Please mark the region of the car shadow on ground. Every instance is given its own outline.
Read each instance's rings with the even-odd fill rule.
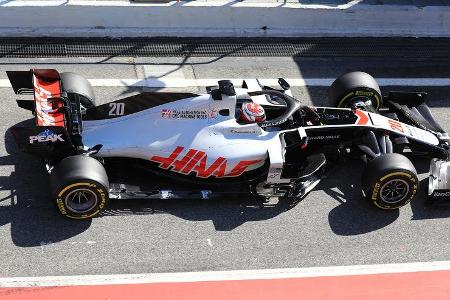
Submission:
[[[322,180],[318,188],[326,193],[341,204],[333,209],[329,213],[329,223],[331,228],[335,234],[347,236],[362,234],[377,230],[389,225],[395,221],[403,211],[407,211],[406,207],[396,210],[381,210],[372,205],[363,195],[360,182],[364,165],[362,161],[352,160],[345,164],[340,164],[330,173],[326,179]],[[421,178],[416,196],[410,204],[412,212],[412,220],[444,218],[450,217],[450,204],[430,205],[427,201],[428,180],[427,173],[429,169],[430,159],[426,158],[413,158],[412,160]]]
[[[170,214],[182,219],[192,221],[212,221],[217,231],[230,231],[248,222],[268,220],[275,217],[296,207],[301,200],[294,201],[282,198],[279,202],[268,203],[256,198],[245,197],[245,199],[239,198],[200,200],[130,200],[112,201],[102,216],[119,216],[137,214]],[[329,224],[334,233],[340,235],[353,235],[362,234],[380,229],[394,222],[399,217],[399,210],[385,211],[374,208],[372,204],[363,198],[359,181],[361,176],[363,163],[358,160],[352,160],[340,164],[329,173],[315,189],[323,191],[333,199],[340,203],[329,212]]]
[[[262,201],[261,199],[249,197],[244,198],[232,197],[234,198],[222,199],[196,200],[190,199],[141,200],[121,200],[111,201],[107,209],[103,212],[102,216],[120,216],[134,214],[138,215],[147,214],[170,214],[182,219],[192,221],[211,221],[217,231],[230,231],[248,222],[268,220],[294,207],[297,204],[290,201],[281,201],[273,203]]]
[[[399,216],[399,210],[387,211],[383,211],[374,207],[363,195],[360,181],[364,167],[364,163],[360,160],[347,160],[339,164],[323,179],[317,189],[322,190],[328,195],[341,204],[331,210],[328,215],[330,227],[335,234],[346,236],[363,234],[377,230],[387,226],[395,221]]]
[[[8,155],[0,157],[0,166],[4,169],[11,167],[11,172],[3,172],[4,176],[0,176],[0,226],[5,226],[9,224],[11,228],[11,237],[14,244],[21,247],[31,247],[54,243],[73,237],[83,232],[90,227],[91,221],[76,221],[61,217],[55,205],[50,199],[48,183],[48,178],[43,166],[39,160],[29,155],[22,153],[16,146],[9,128],[5,134],[5,145]],[[28,120],[17,125],[25,126],[32,124],[32,120]]]

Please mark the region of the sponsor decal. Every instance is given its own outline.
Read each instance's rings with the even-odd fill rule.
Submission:
[[[169,109],[163,109],[161,112],[161,117],[163,118],[167,118],[165,119],[171,118],[171,110]]]
[[[193,171],[197,177],[203,178],[207,178],[212,176],[220,178],[225,177],[236,177],[242,174],[251,166],[259,163],[263,160],[248,160],[240,161],[230,169],[226,158],[222,157],[218,157],[215,161],[208,165],[208,155],[203,151],[192,149],[184,151],[184,147],[178,146],[168,157],[158,156],[152,156],[150,160],[159,164],[159,167],[168,170],[187,175]]]
[[[281,177],[282,169],[283,168],[270,168],[269,170],[268,177],[269,179],[273,179],[280,178]]]
[[[34,83],[35,93],[35,100],[39,102],[47,102],[48,99],[52,97],[52,94],[41,86],[40,87],[37,83],[37,81],[36,79]]]
[[[51,131],[52,130],[47,129],[46,130],[42,132],[35,136],[30,136],[29,138],[29,142],[30,144],[34,144],[36,142],[40,143],[45,142],[55,142],[59,141],[60,142],[64,142],[64,139],[62,138],[62,134],[56,134]]]
[[[404,130],[402,124],[400,122],[390,119],[388,121],[389,125],[391,128],[392,129],[399,132],[404,133]]]
[[[437,191],[433,193],[433,196],[438,197],[450,197],[450,191],[440,192]]]
[[[358,90],[359,91],[356,91],[355,95],[358,96],[367,96],[369,97],[373,96],[373,92],[366,91],[362,91]]]
[[[161,117],[165,119],[178,119],[199,120],[203,120],[217,118],[218,114],[218,111],[214,109],[210,110],[196,110],[174,109],[163,109],[161,112]]]
[[[212,109],[208,111],[208,116],[210,119],[214,119],[218,117],[219,114],[217,109]]]
[[[374,187],[373,192],[371,198],[372,200],[376,200],[378,196],[378,193],[380,189],[381,185],[380,183],[376,183]]]
[[[231,128],[230,133],[241,134],[258,134],[259,132],[257,130],[253,129],[232,129]]]
[[[316,140],[333,139],[338,139],[342,136],[338,134],[339,135],[334,135],[318,136],[309,136],[307,137],[311,140]]]
[[[34,75],[33,77],[34,91],[34,95],[36,106],[36,110],[37,126],[64,126],[64,114],[59,112],[60,113],[54,113],[58,108],[62,107],[62,103],[58,102],[49,103],[48,99],[60,97],[60,85],[59,81],[49,82],[44,82]]]

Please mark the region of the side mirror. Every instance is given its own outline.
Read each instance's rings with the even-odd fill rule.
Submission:
[[[290,89],[290,86],[288,82],[283,78],[279,78],[278,80],[278,84],[280,85],[283,90],[287,90]]]
[[[85,155],[90,156],[99,152],[103,146],[104,145],[98,144],[88,150],[85,154],[84,152]]]
[[[222,94],[229,96],[235,96],[236,94],[234,87],[231,81],[229,80],[222,80],[218,81],[219,86],[219,90],[221,93]]]

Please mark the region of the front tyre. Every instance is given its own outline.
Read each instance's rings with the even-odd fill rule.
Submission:
[[[367,199],[371,201],[376,206],[381,209],[388,210],[397,209],[405,205],[411,201],[417,193],[418,179],[416,170],[410,160],[406,157],[397,153],[391,153],[378,156],[368,163],[363,173],[362,182],[362,186]]]
[[[57,206],[62,215],[75,219],[89,219],[99,214],[106,206],[109,200],[108,193],[109,184],[106,172],[102,164],[94,158],[82,155],[78,155],[68,157],[59,162],[53,169],[50,175],[50,181],[53,193],[55,197]]]
[[[375,112],[378,111],[382,104],[382,98],[379,86],[372,76],[364,72],[350,72],[339,77],[333,82],[328,91],[328,95],[331,106],[341,108],[359,108],[364,110],[368,107]]]

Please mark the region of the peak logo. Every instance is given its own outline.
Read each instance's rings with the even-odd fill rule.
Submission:
[[[35,136],[30,136],[29,138],[29,142],[30,144],[34,144],[36,142],[40,143],[45,142],[55,142],[59,141],[60,142],[64,142],[64,139],[62,138],[62,134],[56,134],[51,131],[48,129],[44,131]]]
[[[218,157],[213,163],[208,166],[207,163],[208,157],[205,152],[193,149],[189,149],[182,155],[184,147],[178,146],[168,157],[156,156],[152,156],[150,160],[159,164],[159,167],[168,170],[187,175],[191,172],[195,173],[197,177],[203,178],[207,178],[212,176],[220,178],[225,177],[237,177],[244,173],[250,166],[260,163],[263,160],[256,160],[240,161],[228,171],[228,166],[227,159],[223,157]]]

